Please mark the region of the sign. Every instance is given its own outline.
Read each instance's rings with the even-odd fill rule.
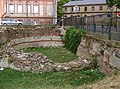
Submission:
[[[117,16],[120,16],[120,12],[117,12]]]
[[[74,11],[75,12],[79,12],[79,5],[78,7],[77,5],[73,7]]]

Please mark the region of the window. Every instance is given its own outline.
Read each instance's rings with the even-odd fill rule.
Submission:
[[[99,6],[99,10],[103,10],[103,6]]]
[[[40,5],[40,15],[43,15],[43,11],[44,11],[43,5]]]
[[[34,5],[34,13],[39,13],[38,9],[38,5]]]
[[[71,7],[71,11],[73,11],[73,7]]]
[[[92,11],[95,11],[95,6],[92,6]]]
[[[102,17],[102,15],[99,15],[99,17]]]
[[[111,10],[111,6],[110,8],[108,5],[107,10]]]
[[[80,12],[80,8],[79,6],[79,10]]]
[[[107,17],[111,17],[110,13],[109,15],[108,13]]]
[[[86,8],[85,6],[84,11],[87,11],[87,7]]]
[[[15,11],[14,4],[9,4],[9,11],[10,13],[14,13]]]
[[[67,17],[67,15],[64,16]]]
[[[31,8],[31,5],[30,4],[26,4],[26,13],[30,13],[31,11],[30,12]]]
[[[53,6],[51,5],[47,5],[47,15],[52,15],[53,11]]]
[[[18,13],[22,13],[23,11],[23,5],[22,4],[18,4]]]
[[[3,7],[3,11],[5,14],[6,10],[6,4],[4,4]]]
[[[65,7],[65,13],[67,11],[67,7]]]
[[[74,12],[78,12],[79,10],[79,6],[75,6],[73,7],[74,11]]]

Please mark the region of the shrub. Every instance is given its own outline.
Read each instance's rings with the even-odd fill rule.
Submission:
[[[99,65],[97,59],[97,55],[92,55],[92,60],[94,69],[98,69],[99,67]]]
[[[86,31],[82,29],[79,29],[72,27],[70,28],[66,31],[66,34],[64,38],[64,44],[67,49],[74,53],[76,53],[77,49],[77,48],[79,45],[81,41],[81,38],[85,36]]]

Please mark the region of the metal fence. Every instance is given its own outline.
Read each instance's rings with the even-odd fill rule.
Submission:
[[[64,26],[74,26],[78,28],[85,29],[88,31],[102,33],[102,34],[106,34],[108,35],[108,39],[111,40],[116,40],[120,41],[120,17],[116,17],[112,18],[111,14],[101,14],[97,15],[91,16],[82,17],[74,16],[66,18],[63,19],[63,22]]]

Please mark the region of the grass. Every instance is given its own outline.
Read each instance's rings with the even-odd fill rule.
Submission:
[[[65,48],[62,47],[58,48],[40,48],[42,47],[38,48],[32,47],[33,48],[28,48],[24,50],[27,52],[40,52],[47,56],[47,57],[55,62],[61,62],[59,63],[68,62],[79,58],[76,56],[76,55],[69,51]]]
[[[85,70],[81,71],[67,72],[49,72],[37,73],[25,72],[14,70],[8,68],[0,72],[0,89],[75,89],[79,87],[81,85],[86,84],[90,84],[103,79],[104,77],[104,75],[100,72],[97,70]],[[72,60],[77,59],[77,56],[72,53],[68,51],[64,48],[27,48],[29,49],[25,49],[25,51],[30,52],[41,52],[47,56],[54,61],[59,62],[67,62]]]
[[[92,70],[94,71],[88,70],[73,72],[47,72],[39,74],[32,73],[28,72],[23,72],[10,69],[6,69],[2,71],[0,71],[0,89],[74,89],[81,85],[86,84],[88,84],[96,82],[98,80],[99,80],[103,79],[104,75],[100,72],[97,70]]]

